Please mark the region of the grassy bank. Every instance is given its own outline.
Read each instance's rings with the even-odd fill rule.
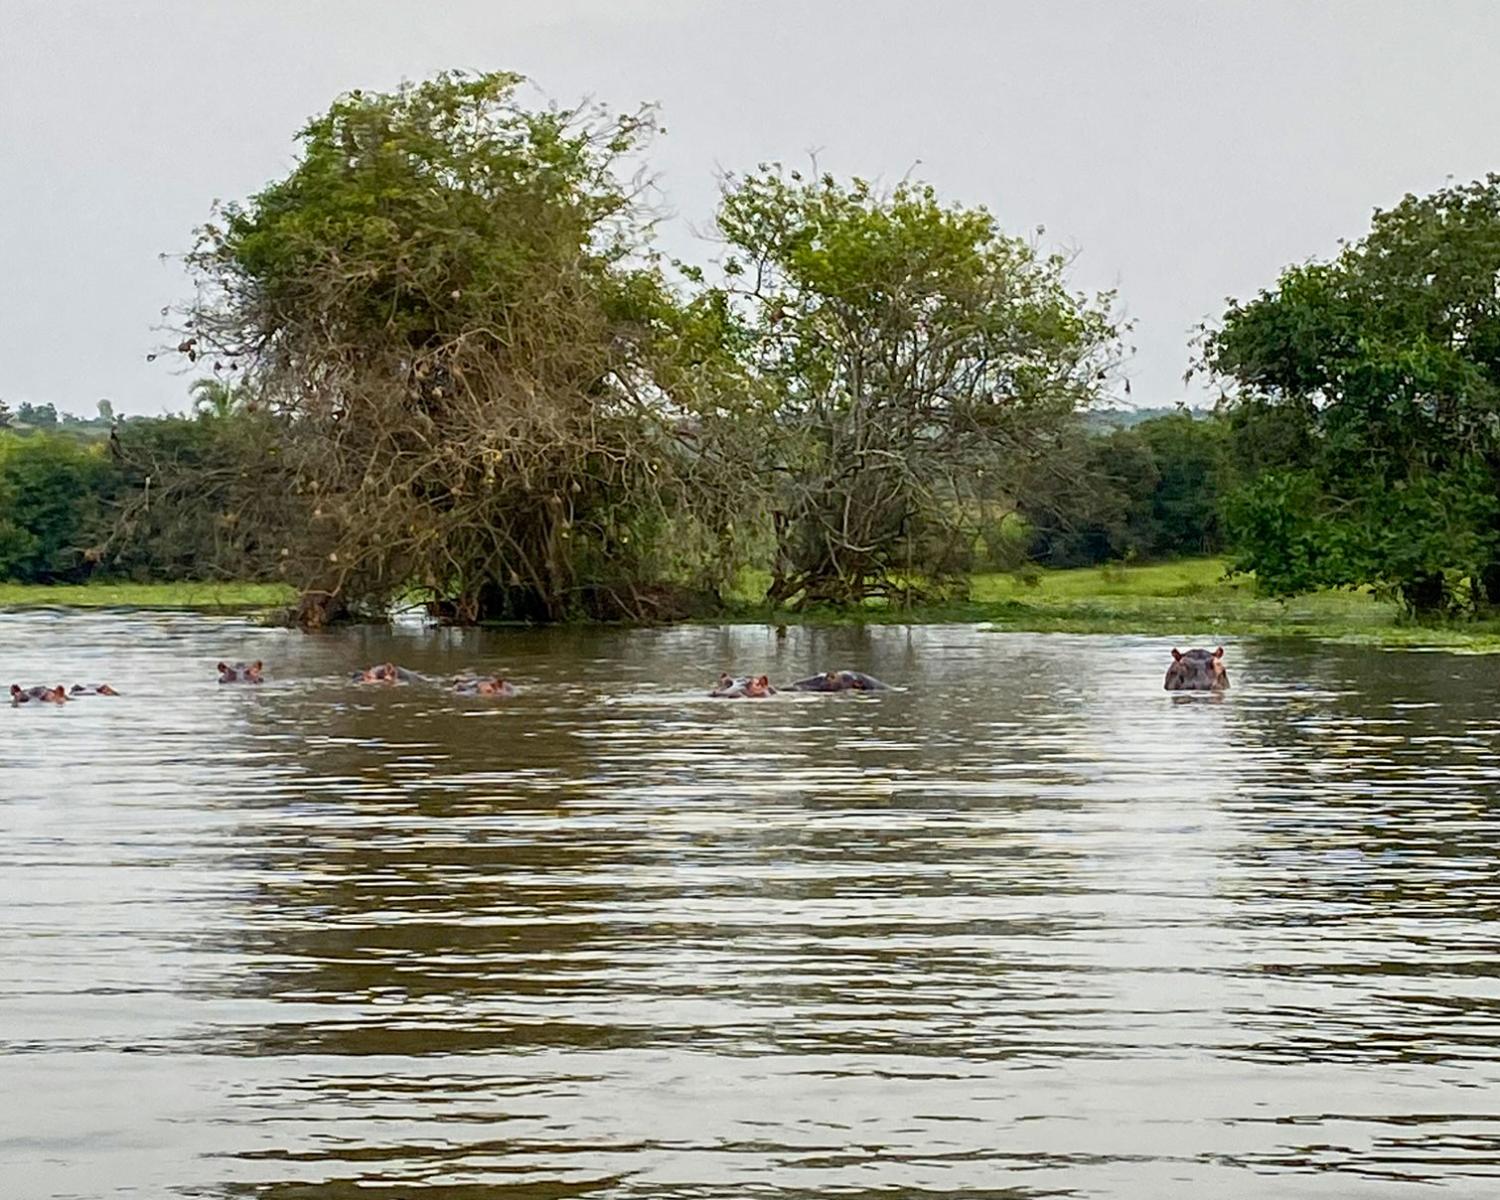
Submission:
[[[1256,595],[1250,580],[1224,578],[1225,561],[1214,557],[1156,565],[1033,571],[1025,574],[985,574],[974,577],[970,601],[898,611],[874,603],[855,611],[823,610],[799,614],[770,610],[753,599],[764,592],[765,579],[747,579],[728,618],[735,621],[815,624],[983,622],[998,630],[1082,633],[1123,633],[1202,638],[1254,635],[1291,635],[1388,645],[1430,646],[1500,653],[1500,621],[1418,624],[1403,618],[1396,605],[1357,592],[1324,592],[1284,602]],[[55,606],[140,608],[230,612],[285,607],[295,598],[291,590],[277,585],[199,583],[33,586],[0,583],[0,608]]]
[[[93,582],[81,585],[37,585],[0,582],[0,608],[65,607],[93,608],[122,607],[145,609],[215,611],[243,611],[289,605],[295,598],[294,590],[276,584],[217,583],[212,582],[124,583]]]
[[[1225,561],[1217,557],[1143,566],[1089,568],[975,576],[970,601],[899,612],[875,605],[854,613],[831,611],[801,615],[762,612],[757,618],[807,623],[968,621],[989,623],[996,630],[1083,633],[1127,633],[1185,637],[1200,636],[1288,635],[1389,645],[1432,646],[1500,653],[1500,621],[1418,624],[1405,619],[1396,605],[1362,592],[1326,591],[1284,602],[1256,595],[1251,579],[1224,579]],[[740,615],[753,617],[749,606]]]

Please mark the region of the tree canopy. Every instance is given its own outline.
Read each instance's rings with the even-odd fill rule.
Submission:
[[[1289,267],[1274,286],[1247,303],[1234,302],[1204,342],[1203,364],[1226,384],[1238,443],[1253,461],[1252,479],[1229,505],[1240,564],[1274,591],[1288,594],[1323,586],[1377,585],[1395,589],[1413,609],[1430,611],[1463,601],[1500,600],[1500,189],[1500,175],[1421,197],[1408,196],[1389,211],[1376,211],[1369,232],[1330,260]],[[1473,586],[1464,596],[1456,588],[1466,578]]]
[[[702,383],[714,377],[714,317],[678,302],[650,248],[649,223],[629,157],[655,129],[650,110],[617,115],[595,107],[528,109],[517,100],[518,75],[453,73],[387,94],[350,93],[301,131],[302,156],[290,174],[242,204],[227,204],[202,230],[189,262],[201,285],[178,349],[235,376],[238,391],[279,421],[280,442],[264,464],[272,506],[265,523],[282,531],[286,572],[307,592],[311,621],[358,602],[380,606],[409,589],[442,601],[463,617],[514,615],[560,617],[584,603],[617,615],[644,615],[643,583],[680,565],[647,560],[666,547],[716,546],[743,476],[716,472],[713,439],[724,396],[700,419]],[[289,519],[284,498],[299,497],[305,519]],[[675,540],[650,536],[671,526]]]
[[[775,601],[854,603],[872,594],[909,593],[913,587],[965,587],[979,524],[990,507],[1009,509],[1024,471],[1076,409],[1095,399],[1119,349],[1108,295],[1089,298],[1068,291],[1065,260],[1003,233],[989,211],[942,203],[929,186],[903,183],[883,195],[866,183],[772,167],[728,180],[716,224],[728,250],[722,263],[730,309],[743,331],[748,369],[772,401],[766,465],[774,482],[776,562],[770,597]]]

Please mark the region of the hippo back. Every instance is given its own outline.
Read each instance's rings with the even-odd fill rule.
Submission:
[[[819,692],[865,691],[890,690],[890,686],[873,677],[858,671],[841,670],[827,672],[799,680],[790,685],[791,690]]]

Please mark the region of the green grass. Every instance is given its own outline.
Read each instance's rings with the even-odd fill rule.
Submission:
[[[975,575],[969,601],[897,610],[876,603],[854,611],[823,610],[800,614],[771,612],[747,602],[737,611],[746,619],[818,624],[865,622],[892,623],[983,622],[998,630],[1081,633],[1121,633],[1202,637],[1248,635],[1299,636],[1369,644],[1442,647],[1481,652],[1500,652],[1500,620],[1418,624],[1404,617],[1394,603],[1377,599],[1366,592],[1326,591],[1284,602],[1255,594],[1253,579],[1225,579],[1225,559],[1202,558],[1155,565],[1049,570]]]
[[[279,584],[219,583],[211,582],[137,583],[92,582],[80,585],[41,585],[0,583],[0,608],[63,607],[95,608],[120,607],[143,609],[214,611],[243,611],[289,605],[296,598],[294,590]]]

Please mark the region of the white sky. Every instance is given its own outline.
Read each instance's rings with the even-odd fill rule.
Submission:
[[[183,250],[214,198],[241,198],[291,167],[296,129],[344,89],[381,89],[449,67],[519,70],[560,102],[589,95],[619,108],[656,100],[668,131],[650,154],[673,213],[663,241],[674,254],[705,260],[712,249],[694,238],[713,212],[717,172],[776,158],[798,165],[815,149],[823,168],[893,181],[912,171],[951,199],[990,206],[1013,233],[1045,224],[1048,240],[1076,250],[1079,287],[1118,287],[1139,348],[1127,370],[1138,405],[1189,398],[1182,385],[1190,326],[1271,281],[1283,264],[1333,252],[1338,237],[1360,235],[1373,207],[1500,168],[1500,4],[1490,0],[1295,0],[1037,0],[1033,2],[745,0],[151,0],[0,0],[0,397],[91,414],[100,397],[131,413],[183,408],[188,377],[146,361],[161,308],[187,294],[180,268],[158,256]]]

